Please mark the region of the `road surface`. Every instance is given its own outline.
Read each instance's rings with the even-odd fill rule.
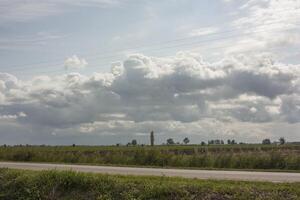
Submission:
[[[0,168],[24,169],[33,170],[71,170],[81,172],[86,172],[108,174],[131,175],[157,176],[176,177],[190,178],[205,179],[228,180],[260,181],[277,182],[300,182],[300,173],[271,172],[257,172],[235,171],[197,170],[171,169],[149,168],[125,167],[98,166],[78,165],[59,164],[31,163],[9,162],[0,162]]]

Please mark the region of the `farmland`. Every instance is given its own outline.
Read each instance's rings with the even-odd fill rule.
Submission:
[[[293,145],[289,144],[281,145],[271,145],[246,144],[242,145],[207,145],[203,146],[197,145],[172,145],[156,146],[152,147],[148,146],[92,146],[26,146],[0,147],[0,161],[42,162],[59,163],[73,163],[82,164],[105,165],[132,166],[162,167],[185,168],[214,169],[230,169],[253,170],[300,170],[300,145]]]
[[[170,199],[174,200],[179,199],[216,199],[220,200],[235,199],[245,199],[249,200],[254,199],[275,200],[284,199],[295,200],[300,198],[300,183],[274,183],[254,182],[232,181],[194,180],[178,178],[122,176],[81,173],[70,171],[46,171],[38,172],[18,170],[0,169],[0,199],[96,199],[100,200],[119,199]]]

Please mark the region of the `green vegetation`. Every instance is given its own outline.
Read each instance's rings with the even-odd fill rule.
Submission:
[[[38,146],[4,147],[0,147],[0,160],[5,161],[51,162],[62,163],[74,163],[108,165],[152,166],[164,167],[197,168],[232,169],[292,170],[300,170],[300,145],[248,145],[207,145],[203,146],[195,145],[185,145],[145,146],[105,146],[101,147],[91,146],[65,146],[51,147],[47,146],[43,147]]]
[[[300,183],[272,183],[254,182],[232,181],[219,181],[190,179],[159,177],[147,177],[125,176],[107,175],[80,173],[69,171],[45,171],[39,172],[16,170],[0,169],[0,199],[7,200],[13,199],[18,200],[24,199],[28,200],[47,199],[51,200],[60,199],[68,199],[77,200],[81,199],[98,200],[105,200],[114,199],[118,200],[127,199],[148,199],[170,199],[174,200],[178,199],[229,200],[239,199],[250,200],[254,199],[261,200],[281,200],[285,199],[292,200],[300,199]]]

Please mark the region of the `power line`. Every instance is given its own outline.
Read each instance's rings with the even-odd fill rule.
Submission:
[[[158,45],[162,45],[176,42],[193,39],[195,38],[199,38],[199,36],[191,36],[193,37],[189,37],[177,38],[177,39],[160,42],[148,45],[142,45],[129,48],[120,49],[116,50],[113,50],[110,52],[115,51],[113,52],[117,51],[121,52],[122,51],[130,51],[139,50],[137,49],[152,47]],[[23,67],[11,67],[9,68],[22,69],[26,69],[26,66],[40,65],[44,64],[49,65],[47,64],[59,65],[63,65],[61,61],[53,63],[51,61],[49,62],[39,62],[31,64],[23,65],[21,66]],[[239,27],[239,28],[229,30],[225,31],[207,34],[201,37],[207,37],[217,35],[222,35],[228,33],[230,33],[241,30],[243,29]],[[256,27],[250,27],[252,28],[263,27],[269,25],[280,23],[286,21],[284,20],[279,20],[281,21],[272,22],[263,24]],[[90,60],[94,58],[109,58],[106,56],[95,56],[91,58],[90,59]],[[101,52],[106,54],[109,52]],[[115,54],[112,56],[114,57],[117,55]]]
[[[200,43],[201,44],[208,42],[221,40],[233,38],[244,37],[244,36],[254,34],[264,32],[268,32],[264,30],[265,31],[258,31],[245,34],[241,35],[232,35],[225,37],[219,38],[215,38],[208,40],[202,40],[198,42],[186,43],[177,45],[169,46],[163,48],[159,48],[150,50],[152,52],[159,51],[176,47],[189,46],[189,47],[194,46],[198,47]],[[218,47],[210,48],[206,48],[206,50],[209,50],[218,49],[232,47],[237,46],[235,45],[231,45],[227,46]],[[23,69],[19,69],[9,70],[12,71],[19,71],[26,70],[29,68],[25,68]],[[115,56],[110,56],[112,57],[105,57],[107,58],[111,58]],[[273,31],[272,28],[271,30],[267,30],[269,31]],[[62,66],[64,65],[60,65],[58,66]],[[242,43],[245,44],[245,43],[246,42]],[[104,56],[103,58],[105,58]],[[61,69],[60,71],[62,71]]]
[[[204,43],[210,41],[217,41],[221,39],[229,39],[233,37],[240,37],[240,35],[229,35],[228,37],[214,38],[207,40],[194,41],[187,43],[183,43],[171,46],[166,46],[168,47],[153,49],[156,50],[167,49],[176,47],[193,45],[195,44]],[[167,44],[172,42],[181,41],[187,39],[191,39],[196,37],[184,37],[186,38],[181,38],[174,40],[165,41],[164,43],[160,43],[160,45],[163,44]],[[221,34],[233,32],[242,29],[240,28],[238,29],[237,29],[226,31],[209,34],[208,34],[204,36],[219,35]],[[104,55],[97,57],[95,55],[94,60],[95,58],[97,59],[104,58],[102,59],[108,58],[112,58],[117,57],[115,56],[119,54],[115,54],[108,57],[109,56],[102,56]],[[267,25],[276,24],[285,21],[278,21],[276,22],[269,23],[257,27],[263,27]],[[242,36],[263,32],[265,32],[265,30],[261,31],[257,31],[248,33],[241,35]],[[13,70],[9,70],[12,71],[17,70],[28,69],[27,67],[24,67],[20,68],[14,68]],[[128,48],[126,49],[122,49],[122,51],[139,50],[137,49],[132,48]],[[57,63],[52,63],[50,64],[63,66],[63,63],[61,62]],[[156,44],[151,44],[153,45],[143,46],[139,46],[141,47],[145,47],[145,48],[149,47],[156,46]],[[42,63],[31,64],[32,67],[32,65],[41,64],[49,64],[46,62],[40,62]],[[300,25],[295,23],[292,25]],[[88,60],[92,60],[94,59],[90,59]]]
[[[45,71],[39,72],[42,73],[52,73],[66,71],[62,69],[58,69],[60,70],[55,70]],[[286,46],[284,47],[280,46],[282,47],[279,47],[269,48],[269,50],[279,50],[284,48],[288,48]],[[253,52],[257,50],[246,50],[245,51],[241,51],[237,52],[240,54],[241,53]],[[93,67],[93,69],[96,69],[102,67],[107,67],[103,65],[100,65],[102,66]],[[208,50],[220,49],[218,48],[220,47],[216,47],[214,48],[208,48]],[[298,51],[299,51],[298,54],[299,52],[300,54],[300,49],[294,49]],[[79,72],[75,72],[73,73],[77,73]],[[223,47],[221,47],[221,48],[225,48]]]
[[[248,33],[244,33],[243,35],[231,35],[224,37],[218,38],[214,38],[205,40],[195,41],[190,41],[189,43],[183,42],[185,43],[181,43],[171,46],[161,47],[154,49],[150,49],[151,53],[152,52],[156,50],[166,49],[183,46],[188,46],[192,45],[205,43],[207,42],[216,41],[220,40],[233,38],[242,37],[246,35],[251,35],[253,34],[267,32],[266,30],[262,30],[260,31],[256,31]],[[96,56],[98,57],[89,58],[89,60],[93,60],[103,58],[103,59],[108,58],[114,58],[114,57],[119,54],[111,54],[111,56]],[[137,49],[131,48],[127,49],[122,50],[124,51],[136,50],[145,49],[143,48],[139,48]],[[287,29],[281,29],[284,30],[290,30],[289,28]],[[271,30],[275,29],[279,29],[276,27]],[[300,25],[300,24],[293,24],[296,25]],[[147,48],[147,47],[148,46],[144,47]],[[150,45],[153,46],[155,45]],[[272,24],[274,24],[273,22]],[[230,32],[232,32],[231,30]],[[229,31],[228,32],[229,34]]]
[[[204,50],[214,50],[226,48],[231,47],[239,47],[239,45],[244,45],[252,42],[244,42],[234,46],[232,45],[223,46],[219,47],[207,48]],[[63,69],[59,69],[57,70],[40,71],[36,72],[38,73],[42,73],[40,74],[49,73],[60,72],[67,71]],[[101,63],[104,65],[102,65],[95,67],[89,68],[91,69],[93,69],[104,68],[108,66],[106,65],[103,64],[107,64],[109,65],[109,63]],[[268,51],[273,50],[287,48],[286,46],[284,47],[279,47],[269,48]],[[245,51],[241,51],[237,52],[240,54],[241,53],[253,52],[258,50],[246,50]],[[23,71],[22,74],[25,74],[32,73],[32,72]],[[265,50],[264,52],[266,52]]]

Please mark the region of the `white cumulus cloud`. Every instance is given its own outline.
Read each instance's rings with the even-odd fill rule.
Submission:
[[[88,65],[87,61],[83,58],[80,58],[75,55],[74,55],[70,57],[65,60],[64,65],[66,69],[80,69],[84,68]]]

